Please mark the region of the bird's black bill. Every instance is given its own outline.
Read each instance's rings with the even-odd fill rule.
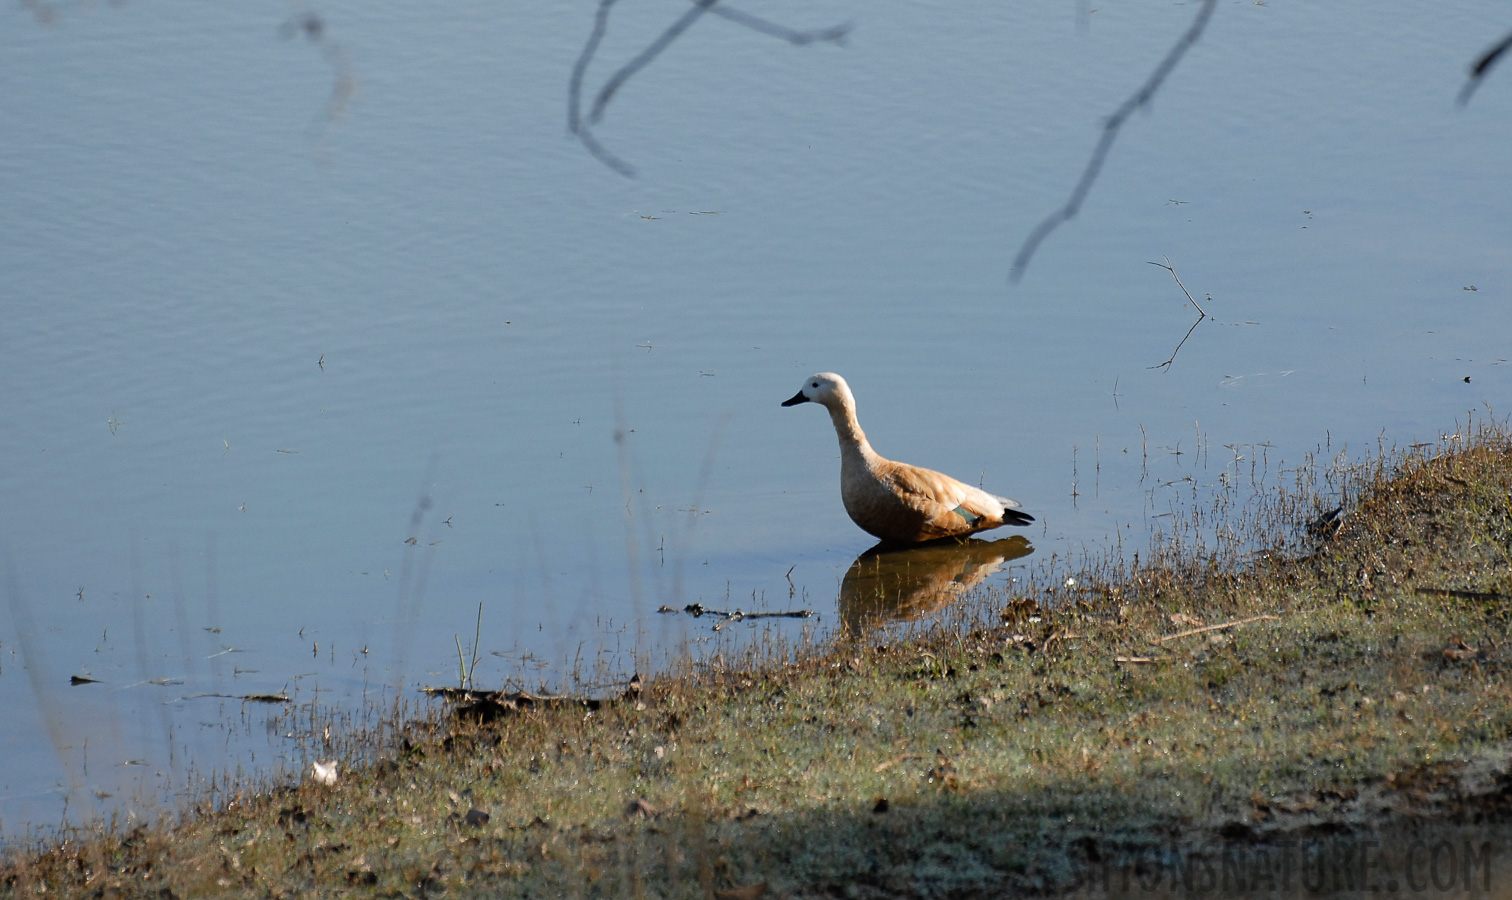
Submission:
[[[801,391],[791,398],[781,403],[781,406],[788,407],[809,401]]]

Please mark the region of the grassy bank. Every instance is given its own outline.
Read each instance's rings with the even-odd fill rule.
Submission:
[[[1483,429],[1361,467],[1287,473],[1288,483],[1239,502],[1233,490],[1134,566],[1110,563],[1056,574],[1016,596],[984,595],[925,635],[860,638],[803,657],[667,675],[598,708],[538,705],[487,721],[413,723],[393,757],[320,783],[241,798],[185,823],[79,836],[5,861],[0,888],[17,896],[660,896],[915,897],[1221,889],[1227,860],[1241,853],[1247,888],[1290,890],[1256,875],[1256,860],[1334,851],[1323,890],[1361,869],[1382,884],[1446,886],[1431,865],[1449,842],[1459,888],[1482,876],[1507,890],[1504,828],[1512,802],[1512,695],[1507,638],[1512,580],[1512,441],[1502,429]]]

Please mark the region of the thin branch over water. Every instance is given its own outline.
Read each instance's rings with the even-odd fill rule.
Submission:
[[[316,46],[332,69],[333,81],[331,91],[323,115],[317,117],[312,127],[312,135],[318,141],[324,137],[331,125],[343,116],[357,89],[357,79],[352,65],[343,47],[331,38],[325,20],[317,13],[306,10],[294,14],[279,27],[279,35],[287,41],[301,35],[310,43]]]
[[[713,5],[716,0],[697,0],[697,2],[636,56],[617,70],[601,87],[589,115],[589,122],[596,125],[600,121],[607,106],[619,89],[632,77],[648,65],[689,28]]]
[[[851,27],[850,23],[812,31],[798,31],[724,5],[718,5],[710,8],[709,12],[752,29],[761,33],[781,39],[798,46],[802,46],[819,41],[829,41],[842,45]]]
[[[585,72],[607,29],[609,9],[617,0],[600,0],[593,29],[573,69],[569,82],[568,115],[568,131],[577,136],[585,148],[598,160],[625,177],[634,177],[634,168],[602,146],[580,120],[580,102],[582,83]]]
[[[634,178],[635,168],[604,147],[593,134],[590,126],[599,122],[618,91],[633,77],[653,61],[706,13],[712,13],[756,31],[800,46],[823,41],[842,44],[851,27],[847,24],[814,31],[799,31],[726,6],[718,6],[719,0],[694,0],[693,5],[633,58],[615,71],[600,88],[585,122],[581,112],[581,99],[585,74],[606,33],[610,8],[617,0],[600,0],[593,28],[574,66],[569,80],[568,129],[595,158],[621,175]]]
[[[1165,79],[1202,34],[1216,6],[1216,0],[1204,0],[1192,24],[1179,39],[1139,89],[1121,104],[1105,122],[1102,134],[1085,169],[1066,203],[1039,224],[1024,241],[1010,269],[1009,280],[1014,283],[1019,281],[1040,244],[1058,227],[1075,216],[1097,177],[1123,124],[1132,113],[1150,102]]]
[[[1495,45],[1489,49],[1471,66],[1468,80],[1459,94],[1457,100],[1458,104],[1462,106],[1467,103],[1471,95],[1484,77],[1499,59],[1503,55],[1512,49],[1512,32],[1510,32]]]

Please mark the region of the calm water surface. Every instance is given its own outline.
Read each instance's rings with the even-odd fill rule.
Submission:
[[[1433,438],[1472,410],[1505,408],[1512,336],[1512,74],[1496,70],[1464,109],[1453,104],[1469,61],[1509,26],[1504,4],[1223,3],[1148,111],[1130,118],[1081,214],[1049,238],[1019,285],[1005,280],[1019,242],[1068,196],[1108,114],[1139,84],[1197,12],[1192,4],[1015,5],[766,3],[749,11],[800,29],[853,24],[847,43],[796,47],[709,15],[620,90],[594,133],[638,175],[616,175],[566,134],[568,77],[591,29],[595,3],[456,4],[441,12],[323,3],[321,42],[281,35],[282,9],[173,3],[59,7],[50,25],[17,4],[0,12],[0,563],[0,827],[8,834],[109,808],[145,809],[214,768],[302,766],[306,760],[259,708],[220,696],[272,691],[344,709],[453,680],[483,604],[480,682],[618,678],[767,632],[797,640],[883,620],[852,562],[873,543],[842,512],[834,432],[818,409],[778,407],[816,369],[844,373],[879,452],[947,471],[1020,500],[1039,520],[1010,547],[982,551],[965,580],[1001,585],[1048,555],[1144,544],[1153,518],[1243,454],[1280,461]],[[617,4],[587,82],[591,94],[688,7],[684,2]],[[726,628],[654,610],[692,602],[751,610],[814,609],[815,618]],[[1168,259],[1211,316],[1159,370],[1196,316],[1159,260]]]

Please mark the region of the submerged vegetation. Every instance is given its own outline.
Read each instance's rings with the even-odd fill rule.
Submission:
[[[820,650],[768,647],[740,663],[707,664],[658,677],[603,702],[536,702],[522,694],[401,726],[377,761],[339,767],[339,777],[217,799],[216,807],[171,823],[75,832],[46,846],[13,850],[0,867],[0,892],[16,896],[320,896],[889,897],[1240,891],[1294,895],[1307,890],[1475,890],[1512,884],[1505,824],[1512,809],[1512,655],[1507,646],[1512,577],[1512,435],[1485,425],[1363,463],[1310,464],[1242,498],[1239,458],[1218,497],[1136,559],[1050,567],[1012,594],[981,591],[915,634],[856,634]]]

